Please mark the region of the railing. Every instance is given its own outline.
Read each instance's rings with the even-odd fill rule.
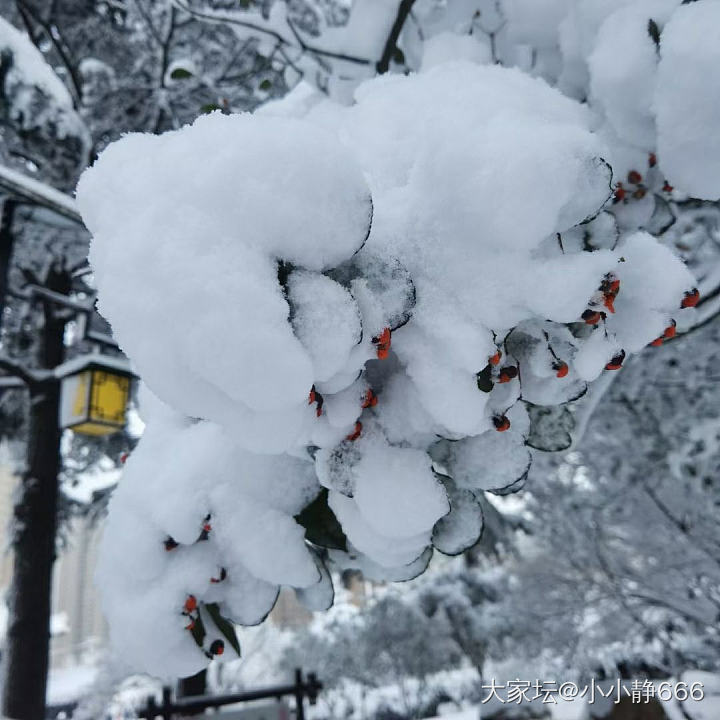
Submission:
[[[296,669],[294,683],[290,685],[284,685],[225,695],[204,695],[172,699],[171,687],[163,687],[162,700],[159,705],[154,698],[150,698],[145,706],[136,712],[139,719],[154,720],[159,717],[165,720],[172,720],[174,715],[188,715],[202,712],[207,709],[238,703],[271,698],[279,699],[288,696],[293,696],[295,700],[295,720],[305,720],[304,703],[305,698],[314,706],[322,686],[314,673],[309,673],[304,680],[301,669]]]

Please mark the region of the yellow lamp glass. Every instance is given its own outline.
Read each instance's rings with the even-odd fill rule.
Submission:
[[[126,411],[130,390],[130,376],[109,369],[95,366],[65,377],[62,381],[61,414],[61,426],[82,434],[100,436],[116,432],[124,427],[126,418]]]

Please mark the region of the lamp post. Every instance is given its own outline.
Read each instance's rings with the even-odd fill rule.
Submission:
[[[0,378],[0,387],[26,387],[30,398],[29,428],[25,468],[14,508],[13,545],[14,558],[8,627],[2,660],[3,672],[2,716],[19,720],[34,720],[44,717],[49,659],[49,626],[51,607],[52,569],[56,554],[55,550],[58,498],[58,477],[61,467],[60,444],[63,428],[91,435],[103,435],[122,429],[133,375],[126,359],[94,353],[65,361],[65,328],[70,319],[79,317],[86,321],[94,309],[94,298],[79,301],[70,297],[72,273],[62,265],[50,271],[43,286],[32,285],[15,295],[43,305],[44,322],[36,368],[30,368],[0,355],[0,368],[7,373]],[[92,342],[117,346],[109,339],[92,338]],[[83,339],[89,339],[89,333],[83,332]]]

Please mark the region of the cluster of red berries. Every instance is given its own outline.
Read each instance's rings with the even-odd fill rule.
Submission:
[[[637,170],[633,169],[628,172],[627,179],[627,185],[620,181],[616,183],[613,198],[613,203],[627,202],[628,198],[639,199],[644,198],[648,191],[648,187],[643,182],[643,176]],[[648,168],[654,168],[657,164],[657,158],[655,153],[650,153],[648,157]],[[666,193],[671,193],[674,188],[665,180],[661,190]]]
[[[611,273],[607,273],[600,284],[599,291],[602,295],[602,304],[608,309],[610,313],[615,313],[614,302],[620,290],[620,280]]]
[[[389,327],[383,329],[380,335],[372,338],[372,343],[377,346],[377,358],[381,360],[387,359],[391,345],[391,331]]]
[[[498,371],[496,380],[498,384],[502,384],[507,383],[519,376],[519,368],[513,365],[505,365]],[[497,367],[500,363],[503,354],[499,348],[496,353],[488,359],[488,368]]]
[[[676,324],[675,320],[671,320],[671,324],[663,331],[663,334],[650,343],[652,346],[657,347],[662,345],[665,339],[672,339],[676,334]]]
[[[199,610],[197,598],[190,593],[186,598],[183,606],[182,615],[188,618],[189,622],[184,628],[190,632],[194,631],[200,619],[199,614]],[[224,641],[217,639],[211,643],[208,650],[204,651],[206,656],[210,658],[218,655],[222,655],[224,651]]]
[[[680,304],[680,309],[692,308],[696,307],[700,299],[699,289],[694,288],[685,292]],[[662,335],[657,338],[650,343],[651,346],[658,347],[662,345],[664,341],[674,338],[677,333],[675,320],[671,319],[670,325],[665,328]]]
[[[195,627],[199,613],[198,609],[197,598],[191,594],[187,596],[183,606],[182,615],[189,618],[189,622],[185,627],[186,630],[193,630]]]
[[[375,407],[378,402],[378,398],[369,387],[364,394],[361,406],[364,409]],[[355,424],[352,432],[346,436],[345,440],[352,442],[358,439],[362,432],[363,427],[362,422],[358,420]]]
[[[626,188],[622,182],[617,182],[614,194],[613,202],[618,203],[627,200],[628,194],[634,199],[643,199],[647,193],[647,188],[642,184],[643,179],[641,174],[635,170],[630,170],[627,177],[627,181],[628,185],[634,186],[634,189]]]
[[[196,628],[199,622],[201,623],[200,630],[202,635],[204,635],[200,618],[200,612],[197,599],[193,594],[188,594],[185,600],[181,614],[188,619],[188,623],[184,628],[192,633]],[[217,639],[212,642],[207,650],[204,650],[204,654],[211,659],[224,653],[224,643],[221,639]]]
[[[581,318],[586,324],[596,326],[607,317],[606,311],[597,309],[597,305],[601,305],[611,313],[615,313],[614,302],[620,290],[620,280],[612,273],[607,273],[601,282],[597,292],[591,299],[589,305],[591,306],[582,313]]]

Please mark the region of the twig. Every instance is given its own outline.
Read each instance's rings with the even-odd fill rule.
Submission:
[[[276,38],[278,42],[286,46],[297,47],[297,45],[289,40],[279,32],[275,30],[250,21],[243,20],[227,15],[205,13],[192,8],[183,0],[172,0],[175,6],[193,16],[202,20],[221,24],[225,23],[241,27]],[[361,65],[371,65],[371,60],[339,52],[327,50],[310,45],[301,38],[296,38],[301,49],[314,55]]]
[[[392,26],[384,47],[381,57],[376,65],[376,69],[379,74],[386,73],[389,69],[390,63],[394,55],[398,49],[397,43],[400,35],[415,2],[415,0],[401,0],[395,20]]]
[[[6,371],[10,377],[19,379],[26,385],[30,387],[35,386],[51,378],[53,374],[45,371],[32,370],[20,363],[0,354],[0,368]]]

